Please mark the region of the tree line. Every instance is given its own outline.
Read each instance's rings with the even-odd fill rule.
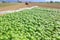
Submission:
[[[60,2],[56,1],[55,2],[51,1],[47,3],[60,3]],[[0,2],[5,3],[10,3],[8,2],[3,0]],[[22,1],[18,0],[17,1],[17,3],[22,3]],[[28,2],[31,3],[31,1]]]

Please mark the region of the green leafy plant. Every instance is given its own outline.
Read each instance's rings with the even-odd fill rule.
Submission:
[[[22,11],[9,14],[7,14],[4,16],[0,16],[0,40],[60,40],[60,11],[56,11],[51,9],[37,8],[34,8],[30,10],[26,10]]]

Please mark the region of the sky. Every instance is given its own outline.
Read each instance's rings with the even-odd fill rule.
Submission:
[[[21,1],[26,1],[37,2],[42,2],[53,1],[60,1],[60,0],[23,0]],[[18,0],[5,0],[11,2],[16,2]],[[1,1],[3,0],[0,0]]]

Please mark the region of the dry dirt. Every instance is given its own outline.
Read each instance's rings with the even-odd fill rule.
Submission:
[[[24,3],[20,3],[20,4],[9,6],[5,7],[7,6],[3,7],[2,8],[1,6],[0,11],[12,10],[16,10],[17,9],[29,7],[33,6],[33,4],[25,5]]]
[[[28,7],[35,6],[43,7],[48,8],[53,8],[60,9],[60,5],[58,4],[48,4],[44,3],[46,4],[42,3],[29,3],[29,5],[25,5],[24,3],[20,3],[20,4],[9,6],[5,7],[7,6],[3,7],[2,8],[1,6],[0,11],[12,10],[16,10],[16,9]]]
[[[43,4],[45,3],[38,4],[40,3],[36,3],[36,5],[38,5],[40,7],[51,8],[60,9],[60,4],[59,4],[47,3]]]

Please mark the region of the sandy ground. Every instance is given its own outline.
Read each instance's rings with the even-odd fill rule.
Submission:
[[[5,7],[7,6],[3,7],[2,8],[1,6],[0,11],[12,10],[16,10],[22,8],[30,7],[34,5],[33,4],[25,5],[24,3],[20,3],[20,4],[9,6]]]
[[[42,3],[43,4],[36,3],[36,5],[38,5],[40,7],[49,8],[60,9],[60,4],[52,4],[50,3],[51,4],[47,3],[49,4],[44,3],[46,4]]]
[[[35,6],[43,7],[48,8],[53,8],[60,9],[60,5],[58,4],[50,4],[38,3],[29,3],[29,5],[25,5],[24,3],[20,3],[20,4],[9,6],[5,7],[7,6],[3,7],[2,8],[1,6],[0,11],[12,10],[16,10],[16,9],[28,7]]]

